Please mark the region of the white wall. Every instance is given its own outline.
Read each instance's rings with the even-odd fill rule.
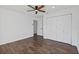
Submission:
[[[27,14],[25,14],[15,11],[3,8],[0,8],[0,37],[1,35],[0,40],[0,45],[3,44],[11,42],[25,38],[31,37],[33,34],[33,30],[32,21],[32,17]]]
[[[77,47],[79,50],[79,7],[75,7],[77,8],[70,8],[63,10],[55,12],[50,14],[44,15],[44,21],[43,19],[44,24],[43,22],[44,27],[43,34],[44,32],[44,37],[45,39],[47,35],[46,32],[47,32],[46,29],[46,21],[48,17],[57,16],[65,14],[72,14],[72,45],[78,46]]]

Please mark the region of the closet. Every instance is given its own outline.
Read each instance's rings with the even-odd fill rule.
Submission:
[[[72,21],[71,16],[73,15],[69,14],[64,14],[66,15],[62,15],[49,17],[46,19],[46,35],[48,39],[56,40],[57,41],[67,43],[72,44]]]

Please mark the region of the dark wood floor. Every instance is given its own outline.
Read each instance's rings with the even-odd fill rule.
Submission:
[[[36,37],[33,37],[21,40],[14,42],[2,45],[0,45],[0,54],[77,54],[78,52],[76,47],[68,44],[55,41],[47,39],[42,39],[42,37],[38,36],[34,36]]]

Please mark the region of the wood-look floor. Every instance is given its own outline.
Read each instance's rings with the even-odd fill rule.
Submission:
[[[0,45],[0,54],[74,54],[78,53],[78,52],[76,47],[69,44],[59,42],[47,39],[43,39],[39,36],[34,36],[36,37],[33,37],[21,40],[14,42],[2,45]]]

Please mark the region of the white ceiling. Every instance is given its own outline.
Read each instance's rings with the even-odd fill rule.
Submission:
[[[77,7],[79,6],[73,5],[55,5],[55,8],[51,8],[54,6],[52,5],[45,5],[45,7],[41,9],[44,10],[48,13],[54,12],[60,10],[67,9],[68,8]],[[27,10],[31,10],[33,9],[29,7],[26,5],[0,5],[0,8],[4,8],[14,10],[20,12],[27,13]],[[33,14],[35,14],[33,10],[32,12],[28,12],[28,13]],[[42,14],[41,12],[40,14]],[[34,5],[33,4],[33,6],[34,6]]]
[[[49,12],[54,12],[65,9],[69,8],[78,7],[74,5],[47,5],[45,8],[49,14]],[[55,8],[51,8],[54,6],[55,6]]]

